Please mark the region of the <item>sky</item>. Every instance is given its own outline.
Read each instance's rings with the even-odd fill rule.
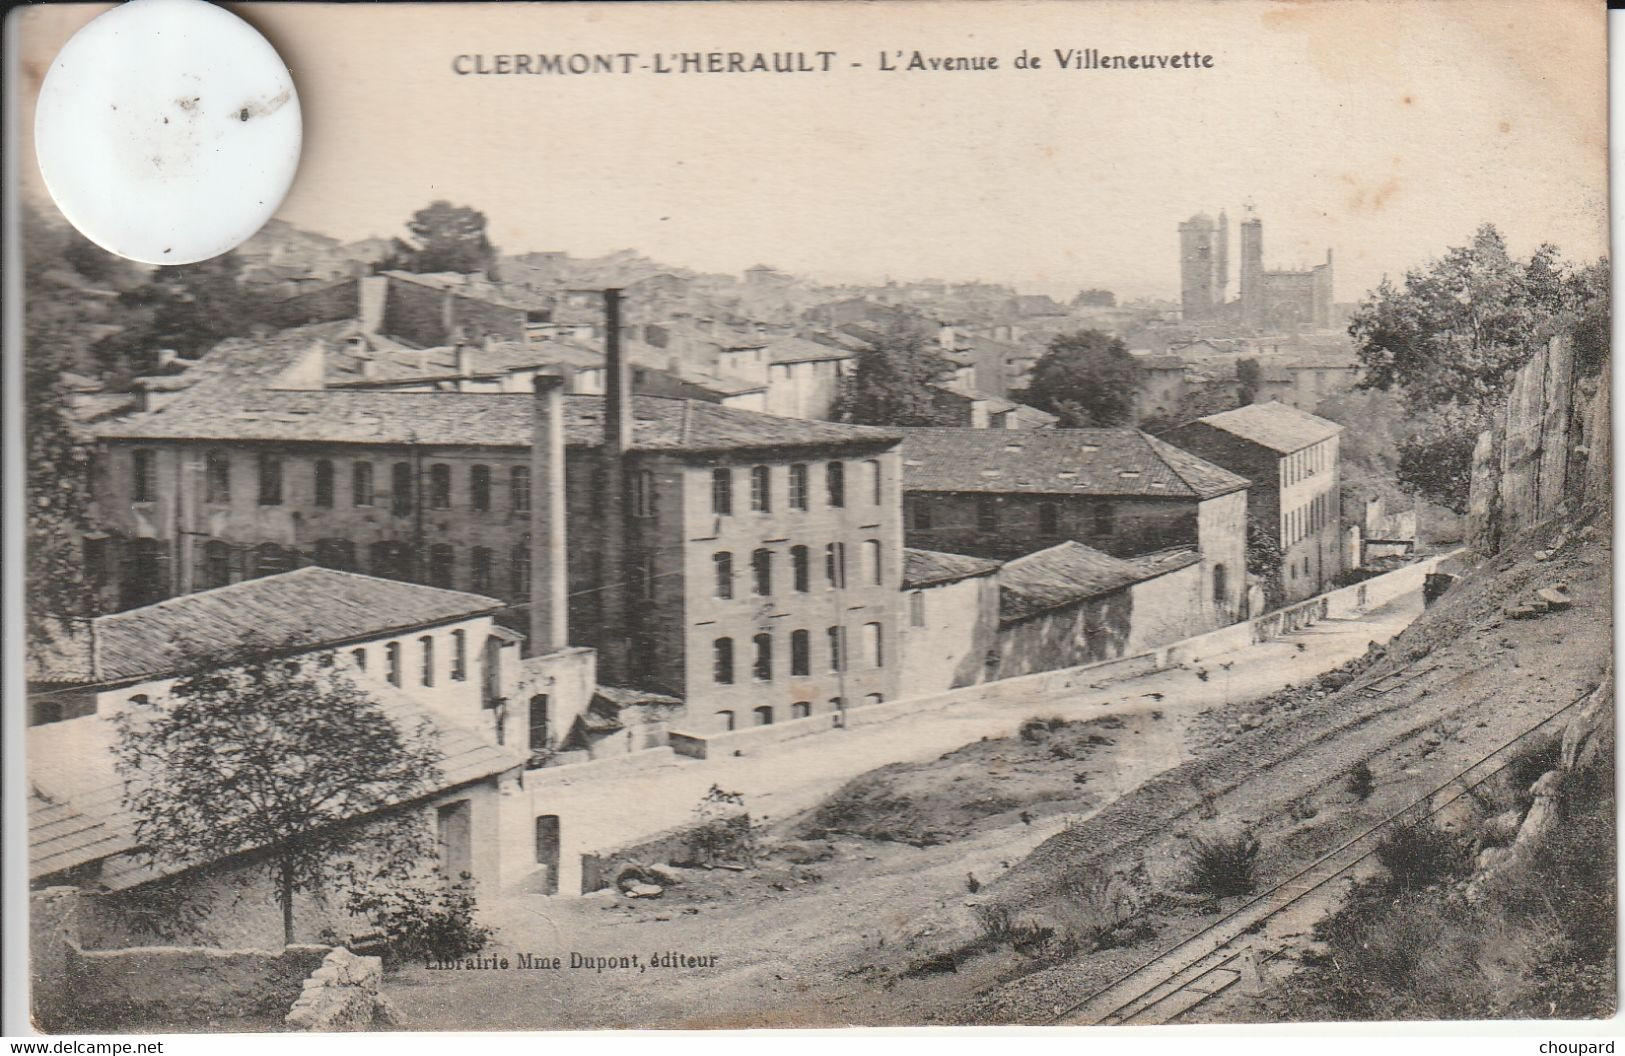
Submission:
[[[228,5],[269,36],[293,71],[306,124],[302,166],[279,218],[344,240],[401,233],[410,213],[438,197],[482,209],[502,251],[561,250],[587,257],[629,247],[671,265],[736,273],[758,262],[829,281],[977,279],[1062,295],[1098,285],[1128,296],[1178,296],[1178,221],[1225,207],[1234,226],[1249,202],[1264,221],[1266,266],[1313,264],[1335,249],[1337,300],[1355,300],[1374,284],[1468,240],[1479,222],[1494,222],[1522,254],[1547,240],[1578,260],[1606,252],[1606,111],[1603,6],[1579,0],[1549,0],[1533,20],[1526,4],[1478,0],[1184,3],[1179,0],[971,4],[902,2],[862,4]],[[634,52],[640,56],[714,50],[836,52],[830,73],[534,76],[457,75],[456,55]],[[24,115],[50,54],[100,6],[56,5],[20,10]],[[1060,70],[1053,51],[1092,48],[1108,53],[1210,54],[1209,70]],[[927,56],[996,56],[999,70],[973,72],[881,72],[878,55]],[[1022,51],[1044,58],[1039,70],[1012,67]],[[36,167],[25,163],[25,193],[40,194]]]

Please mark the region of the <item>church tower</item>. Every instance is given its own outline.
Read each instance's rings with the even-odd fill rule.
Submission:
[[[1200,213],[1179,224],[1181,263],[1181,299],[1183,319],[1187,322],[1207,319],[1213,314],[1215,306],[1214,280],[1216,272],[1215,247],[1215,225],[1212,217],[1204,213]]]
[[[1215,304],[1221,306],[1227,301],[1229,276],[1229,250],[1228,219],[1225,211],[1221,208],[1217,222],[1214,296]]]

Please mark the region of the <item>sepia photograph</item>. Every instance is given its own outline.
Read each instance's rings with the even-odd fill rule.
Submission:
[[[292,189],[250,238],[186,264],[141,263],[72,208],[44,128],[58,53],[95,17],[137,5],[30,5],[9,14],[8,387],[21,394],[21,610],[21,680],[5,711],[26,772],[26,937],[31,1028],[45,1034],[1121,1026],[1611,1019],[1617,1003],[1607,38],[1602,4],[1451,0],[222,4],[266,38],[297,88],[252,105],[222,94],[117,96],[104,116],[194,137],[303,121]],[[107,149],[161,185],[195,159],[131,142]]]

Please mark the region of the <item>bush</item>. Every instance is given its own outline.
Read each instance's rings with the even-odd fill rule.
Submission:
[[[1071,947],[1086,953],[1109,949],[1146,937],[1147,928],[1143,919],[1146,903],[1143,893],[1123,877],[1098,875],[1070,877],[1062,884],[1062,900],[1055,910],[1061,932]]]
[[[1042,743],[1047,740],[1052,728],[1047,720],[1035,717],[1024,721],[1018,729],[1018,735],[1022,741],[1033,744]]]
[[[1237,835],[1210,838],[1192,837],[1187,887],[1194,892],[1220,897],[1248,894],[1253,890],[1260,844],[1249,832],[1243,832]]]
[[[472,877],[465,872],[456,883],[444,886],[404,885],[378,890],[363,891],[352,896],[348,906],[351,912],[365,916],[384,936],[384,960],[391,967],[415,960],[452,960],[478,952],[489,943],[494,934],[493,930],[477,923],[474,918],[476,907]]]
[[[1466,858],[1457,840],[1433,826],[1429,820],[1399,822],[1379,842],[1375,852],[1378,860],[1388,872],[1391,886],[1400,890],[1415,890],[1461,874],[1466,870]]]

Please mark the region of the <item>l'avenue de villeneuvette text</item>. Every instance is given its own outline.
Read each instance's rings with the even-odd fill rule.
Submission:
[[[671,74],[828,73],[843,69],[872,69],[881,72],[981,72],[1007,70],[1036,70],[1092,71],[1096,70],[1197,71],[1215,67],[1214,55],[1197,51],[1111,53],[1092,48],[1024,50],[1015,55],[939,55],[916,50],[884,50],[871,62],[845,59],[836,51],[689,51],[665,53],[618,52],[596,53],[468,53],[453,55],[450,68],[457,75],[516,75]]]

